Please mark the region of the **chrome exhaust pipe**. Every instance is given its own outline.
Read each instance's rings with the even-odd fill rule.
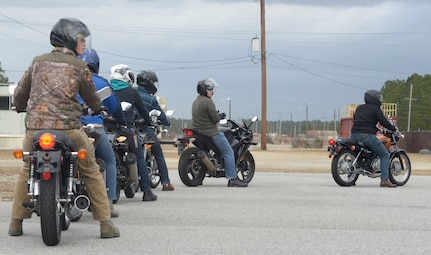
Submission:
[[[75,198],[74,202],[74,206],[79,210],[82,211],[87,211],[90,205],[90,199],[85,195],[79,195],[79,196]]]

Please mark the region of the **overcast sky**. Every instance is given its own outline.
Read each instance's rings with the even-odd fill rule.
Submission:
[[[0,0],[0,63],[10,81],[16,83],[35,56],[50,51],[49,34],[52,27],[61,17],[75,17],[86,23],[92,34],[92,47],[97,50],[101,59],[101,75],[109,79],[109,67],[118,64],[128,64],[136,74],[143,69],[153,70],[158,74],[160,85],[158,96],[166,97],[168,108],[174,110],[175,118],[191,118],[191,105],[196,96],[196,84],[200,79],[213,78],[218,84],[215,101],[219,110],[228,113],[230,98],[232,118],[251,118],[254,114],[261,118],[261,72],[260,53],[251,51],[251,38],[260,36],[260,4],[254,0],[132,0],[128,1],[118,0],[69,1],[65,3],[50,0],[12,1]],[[431,1],[325,0],[266,0],[267,94],[267,120],[287,119],[305,120],[307,105],[309,110],[309,119],[333,120],[340,107],[363,102],[363,93],[369,89],[380,89],[387,80],[404,80],[414,73],[422,75],[430,72],[431,19],[429,13],[431,9]]]

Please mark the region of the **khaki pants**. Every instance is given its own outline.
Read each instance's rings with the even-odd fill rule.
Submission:
[[[91,211],[93,215],[93,219],[101,221],[105,221],[110,219],[110,212],[105,185],[102,175],[96,162],[93,147],[83,129],[66,130],[63,130],[70,139],[74,142],[76,149],[86,149],[88,152],[88,156],[85,160],[77,159],[77,166],[80,172],[84,175],[88,193],[91,203]],[[29,158],[25,156],[24,161],[25,163],[23,169],[20,171],[17,182],[14,196],[11,216],[15,219],[23,219],[31,217],[31,212],[22,205],[23,202],[27,202],[31,199],[27,194],[28,190],[28,186],[27,182],[29,177]],[[26,130],[25,137],[23,141],[23,151],[32,151],[33,137],[38,130]]]

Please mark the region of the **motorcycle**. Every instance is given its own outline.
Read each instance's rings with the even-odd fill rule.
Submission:
[[[115,155],[117,172],[117,176],[116,199],[112,201],[114,204],[118,202],[121,190],[124,190],[124,193],[127,198],[133,198],[135,194],[139,189],[139,180],[137,166],[137,159],[135,154],[130,151],[130,146],[135,146],[136,142],[133,142],[136,138],[131,130],[125,126],[118,124],[112,116],[106,116],[104,119],[104,123],[105,131],[112,145]]]
[[[178,168],[180,179],[185,185],[191,187],[201,185],[205,177],[214,177],[216,178],[225,177],[224,161],[222,156],[213,142],[211,137],[203,134],[193,129],[183,128],[185,138],[183,142],[188,144],[192,143],[193,145],[184,150],[179,159]],[[221,120],[219,124],[227,124],[228,127],[219,127],[219,130],[224,133],[230,144],[234,152],[236,166],[238,179],[245,183],[249,183],[253,178],[255,171],[255,162],[253,157],[249,150],[250,145],[257,145],[253,140],[253,133],[250,126],[257,121],[256,115],[248,125],[232,120]]]
[[[21,148],[14,151],[15,158],[21,158],[28,155],[30,162],[30,167],[28,183],[28,194],[31,200],[22,204],[41,218],[41,230],[43,242],[49,246],[57,245],[61,239],[61,231],[69,228],[71,221],[68,214],[73,205],[83,210],[87,210],[90,203],[89,197],[82,193],[84,183],[80,181],[81,177],[78,171],[76,162],[77,158],[85,159],[87,156],[87,151],[83,149],[76,151],[74,143],[69,139],[65,133],[59,130],[41,130],[36,132],[33,138],[33,150],[25,153]]]
[[[139,139],[141,139],[142,150],[143,150],[146,163],[150,180],[151,188],[155,188],[161,183],[160,173],[155,156],[153,154],[151,149],[154,142],[146,133],[146,129],[149,126],[145,126],[142,119],[135,121],[135,125],[139,132]],[[160,122],[157,118],[161,115],[161,111],[154,109],[148,112],[153,124],[150,128],[154,130],[155,135],[157,136],[161,133],[167,133],[167,130],[165,129],[162,130],[160,126]],[[173,115],[173,110],[168,110],[165,115],[169,117]]]
[[[71,219],[70,215],[73,207],[75,207],[82,211],[87,210],[90,205],[90,200],[87,195],[85,186],[84,177],[77,169],[77,159],[85,159],[89,153],[84,149],[76,151],[75,145],[62,130],[38,130],[33,137],[33,145],[31,151],[24,151],[21,149],[14,150],[14,158],[21,159],[26,155],[30,163],[27,194],[30,198],[29,202],[24,202],[23,206],[40,217],[41,223],[41,231],[43,242],[49,246],[55,246],[61,241],[61,232],[70,228]],[[102,100],[112,94],[110,89],[103,88],[97,92]]]
[[[331,170],[334,181],[341,186],[350,186],[355,185],[359,175],[367,176],[371,178],[376,178],[381,176],[380,159],[374,152],[367,148],[363,142],[350,138],[337,138],[336,140],[332,139],[328,139],[328,144],[329,158],[332,158]],[[393,132],[389,130],[379,127],[380,133],[377,137],[383,143],[390,154],[389,180],[398,186],[404,186],[408,181],[411,174],[411,162],[405,150],[398,148],[397,144],[404,136],[401,132],[397,131]]]

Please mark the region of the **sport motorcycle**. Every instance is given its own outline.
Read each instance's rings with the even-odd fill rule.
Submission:
[[[189,144],[191,143],[195,146],[187,146],[188,148],[183,151],[179,159],[178,168],[180,179],[185,185],[191,187],[201,185],[205,177],[211,177],[218,178],[226,176],[224,166],[224,162],[223,157],[213,142],[211,137],[203,134],[194,129],[184,128],[183,130],[185,139],[180,141]],[[234,120],[221,120],[221,124],[227,124],[227,126],[219,127],[219,131],[224,133],[234,152],[237,176],[241,182],[248,183],[252,180],[255,172],[255,162],[253,157],[249,150],[251,145],[257,145],[253,140],[253,133],[250,126],[257,121],[256,115],[248,125]]]
[[[329,158],[332,158],[331,171],[334,181],[341,186],[354,186],[360,174],[372,178],[376,178],[381,176],[380,162],[380,158],[362,142],[351,138],[337,138],[336,140],[332,139],[328,139],[328,144]],[[406,151],[398,147],[397,144],[404,136],[399,130],[393,132],[382,127],[378,127],[380,131],[377,137],[384,145],[390,154],[389,175],[389,180],[398,186],[404,186],[408,181],[411,174],[411,163]]]

